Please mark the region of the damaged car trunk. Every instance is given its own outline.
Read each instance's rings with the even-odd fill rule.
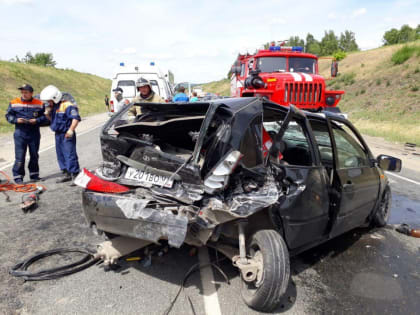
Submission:
[[[258,99],[233,99],[222,102],[189,104],[141,104],[142,115],[132,123],[118,117],[124,117],[124,112],[113,119],[104,127],[101,138],[103,165],[95,172],[101,179],[130,187],[130,192],[123,195],[101,194],[87,190],[84,195],[85,212],[90,224],[95,225],[97,229],[120,235],[139,238],[155,242],[166,238],[171,246],[180,247],[184,241],[196,245],[204,245],[214,233],[217,225],[240,218],[246,218],[275,203],[279,200],[281,192],[270,170],[264,166],[262,135],[262,102]],[[96,205],[102,205],[99,209]]]
[[[290,273],[289,257],[365,223],[383,226],[389,216],[390,194],[388,182],[383,170],[397,171],[401,170],[401,160],[382,155],[375,159],[358,132],[346,119],[332,114],[305,113],[292,106],[284,107],[261,98],[233,98],[204,103],[131,104],[108,121],[102,130],[101,137],[103,164],[93,172],[86,170],[80,173],[75,182],[86,189],[82,193],[84,213],[89,225],[97,231],[155,242],[166,239],[170,245],[178,248],[184,243],[196,246],[212,246],[229,257],[240,270],[245,285],[241,296],[249,306],[262,311],[272,310],[286,290]],[[133,105],[142,110],[134,120],[127,119],[127,113]]]

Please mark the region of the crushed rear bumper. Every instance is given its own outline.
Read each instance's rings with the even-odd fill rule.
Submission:
[[[167,239],[170,245],[179,248],[183,243],[185,239],[189,220],[188,217],[179,213],[175,214],[168,210],[160,210],[152,209],[149,205],[156,201],[145,199],[141,199],[135,196],[99,193],[85,190],[82,194],[83,206],[83,210],[89,225],[95,224],[98,230],[106,231],[115,234],[136,238],[153,242],[157,242],[161,239]]]

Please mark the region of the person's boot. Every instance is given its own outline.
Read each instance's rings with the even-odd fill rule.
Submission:
[[[75,185],[74,181],[78,175],[80,173],[72,173],[71,176],[71,181],[70,186],[76,186],[76,183]]]
[[[71,174],[66,171],[61,171],[63,172],[63,176],[57,179],[56,182],[57,183],[62,183],[67,182],[72,180],[72,178]]]
[[[34,183],[37,182],[42,181],[42,178],[38,176],[35,176],[30,178],[30,182]]]

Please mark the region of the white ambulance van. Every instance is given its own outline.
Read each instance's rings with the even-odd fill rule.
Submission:
[[[165,73],[151,62],[149,65],[127,66],[125,64],[121,63],[112,79],[112,82],[109,100],[109,111],[111,115],[114,111],[114,106],[117,102],[112,91],[119,86],[123,91],[123,98],[127,99],[131,102],[134,98],[139,93],[136,88],[136,81],[141,77],[145,78],[151,83],[153,91],[156,93],[167,102],[172,101],[173,92],[168,80],[168,73]]]

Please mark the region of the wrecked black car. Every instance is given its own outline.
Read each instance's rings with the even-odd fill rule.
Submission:
[[[179,247],[184,243],[196,246],[212,246],[226,255],[240,270],[243,282],[242,297],[248,305],[258,310],[268,311],[276,307],[288,285],[290,272],[289,255],[294,255],[361,225],[385,226],[390,213],[391,193],[385,171],[401,171],[401,160],[384,155],[374,158],[362,137],[349,121],[335,114],[302,112],[293,106],[284,107],[261,98],[233,98],[200,103],[132,104],[141,108],[142,113],[133,122],[126,119],[127,108],[110,119],[103,128],[101,138],[103,165],[93,172],[84,170],[75,181],[83,188],[83,209],[90,227],[109,235],[120,235],[155,242],[166,239],[172,247]]]

